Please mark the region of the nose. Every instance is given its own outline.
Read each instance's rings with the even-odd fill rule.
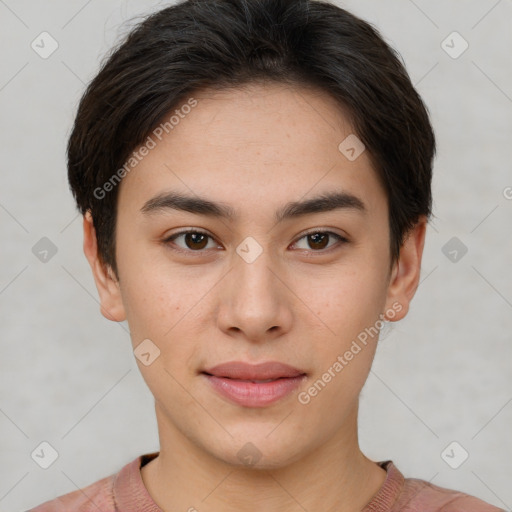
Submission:
[[[218,309],[218,325],[223,331],[232,336],[238,335],[254,342],[260,342],[281,336],[291,328],[293,313],[292,309],[293,295],[288,285],[284,269],[271,261],[268,251],[264,250],[254,261],[247,260],[237,254],[233,255],[233,266],[224,279],[220,289]]]

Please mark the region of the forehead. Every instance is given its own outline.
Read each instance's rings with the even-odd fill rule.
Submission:
[[[192,94],[166,116],[159,130],[150,134],[152,148],[122,180],[119,202],[140,208],[151,197],[161,192],[174,190],[211,198],[234,206],[235,212],[244,205],[277,206],[284,202],[334,190],[341,191],[364,197],[369,209],[375,206],[385,206],[386,200],[366,150],[355,158],[347,158],[354,154],[345,152],[347,144],[359,150],[350,122],[336,101],[327,94],[315,89],[293,87],[279,84],[259,85],[252,84],[241,88],[216,91],[205,89]],[[186,104],[196,106],[182,108]]]

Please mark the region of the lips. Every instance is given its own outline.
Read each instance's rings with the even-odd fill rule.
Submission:
[[[248,407],[266,407],[279,401],[293,393],[303,382],[306,377],[306,373],[289,365],[278,362],[268,362],[255,365],[239,361],[224,363],[205,370],[201,372],[211,389],[224,398],[239,406]]]
[[[269,382],[277,379],[286,378],[292,378],[305,375],[305,372],[289,365],[275,361],[257,364],[255,365],[239,361],[225,363],[206,369],[202,372],[212,376],[233,379],[250,382]]]

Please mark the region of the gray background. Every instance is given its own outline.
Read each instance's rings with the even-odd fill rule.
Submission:
[[[412,79],[431,111],[439,146],[434,175],[434,218],[428,229],[420,286],[408,316],[384,335],[361,399],[360,434],[362,450],[373,460],[392,459],[406,476],[420,478],[469,493],[510,511],[512,506],[512,439],[510,434],[512,421],[512,229],[512,77],[510,55],[512,44],[512,4],[511,0],[457,1],[356,0],[338,3],[376,25],[404,59]],[[165,2],[106,0],[0,0],[0,39],[1,47],[0,94],[2,155],[0,162],[0,232],[2,241],[0,275],[1,372],[0,377],[0,511],[21,511],[114,473],[138,455],[159,449],[152,397],[140,375],[132,353],[126,324],[111,323],[101,316],[94,282],[82,250],[82,227],[66,182],[65,147],[78,99],[110,46],[129,29],[128,19],[163,6]],[[56,448],[59,458],[45,471],[32,460],[31,453],[44,440]],[[451,469],[440,454],[455,440],[470,454],[458,469]],[[43,60],[30,46],[46,30],[60,45],[54,54]],[[31,250],[45,236],[57,247],[57,253],[43,262]],[[452,57],[441,47],[444,40],[456,30],[470,45],[457,59],[452,54],[461,49],[462,40],[447,38]],[[458,244],[456,262],[444,247],[453,236]],[[460,460],[460,448],[455,448],[450,462]],[[461,257],[462,243],[468,252]]]

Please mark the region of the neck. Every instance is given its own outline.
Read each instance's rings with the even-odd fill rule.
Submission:
[[[229,464],[208,453],[169,423],[157,404],[156,408],[160,439],[160,454],[141,469],[142,479],[152,498],[162,510],[173,510],[219,512],[249,512],[263,510],[270,512],[296,512],[306,510],[322,510],[326,512],[352,512],[362,510],[381,487],[386,477],[386,472],[362,453],[359,448],[357,434],[357,405],[347,418],[346,425],[321,445],[311,447],[310,451],[295,461],[269,469]]]

